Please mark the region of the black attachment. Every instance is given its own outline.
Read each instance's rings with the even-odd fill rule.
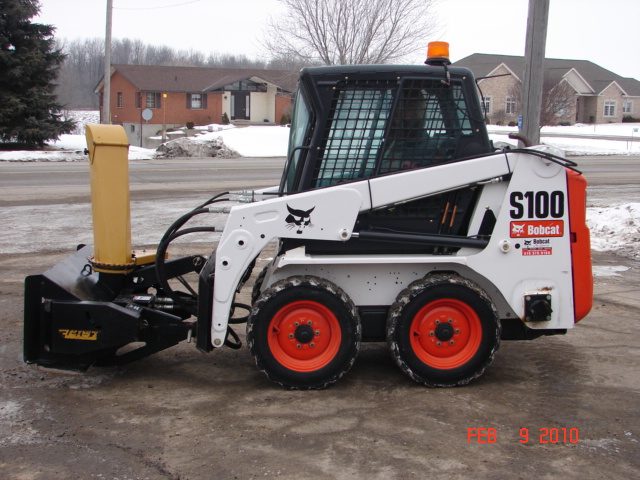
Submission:
[[[547,321],[551,320],[552,308],[551,302],[553,298],[548,294],[532,294],[525,296],[525,320],[535,322]]]
[[[103,273],[97,273],[86,269],[87,259],[93,255],[90,247],[83,247],[43,274],[26,277],[25,286],[24,361],[50,367],[84,370],[92,365],[113,365],[127,363],[175,345],[188,337],[194,326],[188,319],[191,314],[170,298],[164,296],[157,280],[157,272],[152,265],[138,268],[128,275]],[[166,267],[172,278],[199,270],[202,265],[202,257],[194,256],[167,262]],[[155,288],[157,295],[148,293],[149,288]]]

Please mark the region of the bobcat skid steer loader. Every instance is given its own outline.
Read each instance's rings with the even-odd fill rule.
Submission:
[[[196,336],[197,349],[206,352],[225,346],[239,347],[238,335],[230,328],[235,308],[247,308],[246,340],[258,366],[273,381],[288,388],[323,388],[337,381],[353,366],[363,341],[385,342],[399,368],[417,382],[429,386],[462,386],[482,374],[494,357],[501,339],[522,340],[564,333],[589,312],[593,301],[589,233],[585,223],[586,181],[572,163],[545,146],[494,151],[488,137],[473,74],[467,69],[452,67],[443,55],[420,66],[339,66],[302,69],[291,126],[288,158],[279,187],[218,195],[177,220],[162,238],[154,256],[130,250],[126,136],[119,126],[89,126],[87,136],[90,149],[95,247],[84,247],[46,273],[26,278],[24,360],[46,366],[77,369],[133,361]],[[182,235],[215,228],[183,226],[194,216],[220,212],[229,214],[217,248],[209,255],[166,259],[168,244]],[[276,239],[276,256],[257,277],[250,306],[235,303],[235,295],[249,278],[259,252]],[[173,288],[190,271],[200,275],[197,290],[186,283],[186,292]],[[215,203],[238,199],[230,209]]]

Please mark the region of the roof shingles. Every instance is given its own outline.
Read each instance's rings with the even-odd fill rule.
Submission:
[[[568,71],[574,69],[584,78],[598,95],[614,81],[630,96],[640,96],[640,81],[635,79],[622,77],[592,62],[585,60],[555,59],[546,58],[544,62],[545,74],[545,83],[557,84]],[[486,76],[499,65],[503,63],[517,75],[521,78],[524,70],[524,57],[519,56],[484,54],[476,53],[454,62],[454,65],[469,68],[477,78]]]
[[[291,71],[258,69],[187,67],[158,66],[148,65],[113,65],[112,70],[120,73],[139,89],[145,91],[188,92],[204,92],[213,90],[238,81],[256,77],[273,84],[286,91],[291,92],[295,90],[297,77]]]

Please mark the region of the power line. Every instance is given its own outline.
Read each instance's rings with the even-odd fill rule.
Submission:
[[[153,10],[171,8],[188,5],[200,2],[203,0],[191,0],[183,2],[174,4],[157,6],[149,7],[119,7],[115,6],[112,8],[119,10]]]

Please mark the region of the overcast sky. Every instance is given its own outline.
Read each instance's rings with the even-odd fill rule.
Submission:
[[[279,16],[283,11],[277,0],[113,0],[113,38],[140,39],[146,43],[169,46],[178,49],[194,49],[207,54],[211,52],[244,54],[251,59],[266,55],[260,46],[265,24],[270,15]],[[546,57],[590,60],[620,75],[633,77],[640,80],[640,39],[637,28],[640,21],[640,0],[551,0],[546,49]],[[416,39],[416,52],[406,61],[418,63],[424,61],[425,44],[431,40],[447,40],[451,46],[451,58],[455,61],[473,53],[524,55],[528,0],[439,0],[435,13],[441,30],[434,35]],[[106,0],[41,0],[41,14],[36,21],[56,25],[58,37],[67,39],[104,37]]]

